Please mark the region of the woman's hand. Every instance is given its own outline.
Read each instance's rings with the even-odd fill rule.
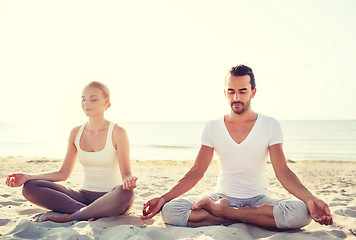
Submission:
[[[124,182],[123,185],[123,190],[132,190],[137,187],[136,186],[137,177],[132,176],[132,177],[127,178]]]
[[[29,180],[29,175],[18,173],[20,174],[13,174],[9,175],[6,179],[6,184],[11,187],[19,187],[23,185],[23,184]]]

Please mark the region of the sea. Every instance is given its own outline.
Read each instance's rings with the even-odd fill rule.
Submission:
[[[283,146],[286,158],[292,161],[303,161],[307,160],[326,161],[356,161],[356,120],[314,121],[280,121],[283,132],[284,140]],[[194,160],[200,148],[200,138],[206,122],[123,122],[119,124],[127,130],[131,147],[130,152],[132,160],[171,160],[175,161]],[[68,135],[71,129],[53,129],[53,126],[46,129],[28,126],[20,123],[8,122],[0,122],[0,157],[17,156],[40,158],[64,158],[66,151]]]

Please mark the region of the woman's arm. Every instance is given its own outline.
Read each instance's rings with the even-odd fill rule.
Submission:
[[[59,171],[52,172],[48,173],[32,175],[28,174],[21,174],[23,173],[13,174],[9,175],[6,180],[6,184],[11,187],[20,187],[26,182],[30,180],[46,180],[54,182],[60,181],[64,181],[68,178],[74,167],[76,161],[77,155],[77,151],[76,147],[74,143],[79,127],[75,127],[71,132],[69,138],[67,152],[65,158]]]
[[[124,128],[115,125],[113,132],[113,142],[115,149],[116,147],[116,152],[118,159],[121,174],[123,182],[123,189],[126,190],[131,190],[135,188],[136,188],[136,184],[137,178],[133,176],[132,175],[130,164],[130,149],[128,137],[126,132]]]

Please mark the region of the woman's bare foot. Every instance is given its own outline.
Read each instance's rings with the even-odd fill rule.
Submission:
[[[204,198],[196,203],[197,204],[193,205],[192,210],[195,210],[204,209],[208,211],[212,214],[218,217],[224,217],[224,212],[228,211],[232,208],[229,203],[227,199],[222,199],[217,202],[214,203],[213,201],[208,198]]]
[[[73,221],[72,216],[72,214],[68,214],[70,215],[64,215],[60,216],[52,215],[45,216],[43,219],[43,221],[50,221],[59,223],[63,223]]]

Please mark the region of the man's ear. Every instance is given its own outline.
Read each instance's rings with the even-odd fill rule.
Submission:
[[[252,91],[252,98],[256,96],[255,95],[257,90],[255,87]]]

